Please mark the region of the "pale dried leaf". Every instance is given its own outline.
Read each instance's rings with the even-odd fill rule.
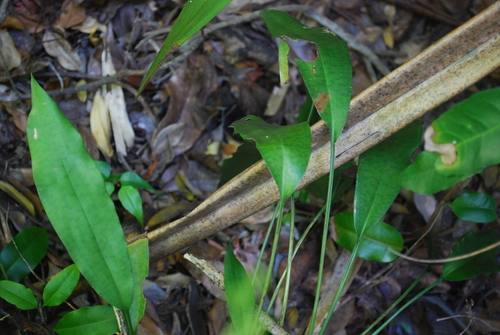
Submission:
[[[42,42],[44,48],[49,55],[57,59],[58,63],[67,70],[71,71],[75,71],[82,72],[82,62],[78,54],[71,46],[64,36],[60,35],[49,29],[47,29],[44,34]]]
[[[182,123],[178,123],[172,124],[162,129],[155,138],[153,142],[153,154],[158,154],[163,153],[165,157],[165,160],[167,163],[172,161],[175,156],[173,148],[179,143],[183,135],[186,124],[181,122]]]
[[[91,34],[95,32],[97,30],[102,31],[104,36],[106,32],[106,25],[99,23],[96,18],[89,16],[87,16],[83,22],[79,25],[73,27],[72,29],[75,29],[86,34]]]
[[[111,128],[109,115],[107,106],[106,102],[99,92],[94,97],[93,105],[90,114],[90,123],[91,131],[99,147],[108,157],[112,157],[114,153],[110,143]]]
[[[84,91],[80,91],[76,93],[77,96],[80,101],[85,102],[86,102],[87,98],[87,92],[85,89]],[[77,82],[76,87],[82,86],[87,84],[86,80],[84,79],[82,79]]]
[[[123,91],[121,87],[113,84],[110,91],[106,93],[105,98],[109,111],[116,148],[117,152],[125,156],[127,152],[126,148],[133,146],[135,135],[127,113],[124,95]]]
[[[17,67],[21,64],[21,55],[14,44],[13,40],[9,33],[6,30],[2,29],[0,31],[0,52],[3,58],[3,61],[0,61],[0,69],[4,69],[4,71],[6,66],[7,70],[11,70]]]
[[[275,116],[279,109],[288,91],[289,85],[286,83],[280,86],[275,86],[267,103],[266,109],[264,113],[265,116]]]
[[[424,140],[425,144],[424,146],[425,150],[437,152],[441,155],[441,159],[444,164],[451,165],[456,161],[457,157],[455,145],[451,143],[440,144],[442,143],[434,143],[433,138],[436,133],[433,127],[428,127],[424,134]]]
[[[58,19],[54,25],[55,26],[63,28],[68,28],[82,23],[85,21],[86,13],[84,8],[75,4],[74,1],[68,1],[64,7]]]

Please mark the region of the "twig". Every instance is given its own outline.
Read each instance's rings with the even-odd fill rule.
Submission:
[[[224,281],[224,275],[218,270],[210,263],[204,260],[199,259],[192,255],[188,253],[183,256],[183,257],[193,263],[197,267],[201,270],[217,285],[223,290],[225,290]],[[266,328],[271,334],[276,335],[288,335],[288,333],[282,328],[267,314],[261,311],[259,318],[259,320]]]

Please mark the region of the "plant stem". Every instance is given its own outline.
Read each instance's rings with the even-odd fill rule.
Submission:
[[[255,285],[254,284],[263,255],[267,246],[268,241],[277,216],[277,214],[279,210],[279,206],[276,206],[273,215],[272,219],[270,223],[262,246],[259,255],[255,268],[252,278],[252,285]]]
[[[283,326],[286,313],[288,299],[289,295],[290,285],[290,279],[292,264],[292,260],[294,248],[294,233],[295,211],[294,198],[292,194],[291,199],[291,213],[289,233],[289,243],[286,272],[286,278],[284,294],[282,305],[282,308],[279,325]],[[277,291],[280,289],[278,288],[275,290]]]

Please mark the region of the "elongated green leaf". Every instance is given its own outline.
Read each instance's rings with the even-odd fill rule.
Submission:
[[[469,258],[444,264],[441,279],[457,281],[470,279],[479,275],[489,275],[500,271],[500,264],[497,258],[500,248],[499,247]],[[470,232],[464,235],[454,247],[448,258],[464,255],[483,248],[499,241],[499,236],[493,229],[483,235],[476,235]]]
[[[397,255],[388,250],[390,248],[398,252],[404,248],[404,242],[402,236],[395,228],[381,221],[379,221],[363,233],[357,256],[369,261],[390,262],[396,259]],[[334,219],[336,235],[335,241],[341,246],[351,251],[353,250],[356,243],[358,241],[358,237],[354,228],[354,220],[352,212],[344,212],[335,215]]]
[[[7,280],[0,280],[0,298],[4,299],[8,302],[23,310],[27,310],[34,309],[38,307],[38,303],[32,291],[21,284]]]
[[[137,333],[138,324],[145,312],[146,300],[143,295],[142,283],[148,274],[149,266],[149,258],[148,241],[146,238],[142,238],[128,245],[129,253],[132,265],[134,282],[135,282],[134,289],[134,294],[131,307],[129,311],[130,318],[132,325],[134,334]]]
[[[418,124],[412,124],[405,128],[384,141],[362,154],[359,159],[359,164],[356,183],[354,210],[354,225],[358,236],[362,235],[364,231],[380,220],[389,207],[393,202],[401,188],[399,177],[400,173],[409,165],[409,159],[420,143],[421,135],[421,126]]]
[[[142,199],[137,189],[131,186],[122,186],[118,192],[118,197],[120,201],[124,208],[136,217],[139,221],[143,228],[143,216]]]
[[[310,129],[307,123],[303,123],[286,126],[278,126],[268,124],[258,117],[254,116],[249,116],[233,123],[231,127],[245,139],[251,139],[255,140],[257,148],[261,154],[278,186],[280,193],[282,199],[289,197],[293,192],[302,178],[306,170],[309,161],[311,149],[311,136]]]
[[[161,64],[166,61],[166,57],[177,49],[211,20],[225,7],[232,1],[230,0],[188,0],[175,22],[163,45],[155,58],[142,82],[138,91],[138,95],[143,90],[146,84],[158,70]]]
[[[37,227],[31,227],[26,229],[25,229],[15,236],[13,240],[0,252],[0,260],[3,266],[7,278],[5,278],[2,272],[0,272],[0,279],[6,279],[16,282],[21,281],[24,277],[30,273],[30,268],[26,265],[25,260],[33,270],[45,256],[48,244],[48,237],[45,229]]]
[[[80,273],[76,265],[73,264],[67,267],[49,281],[46,286],[43,292],[43,296],[44,306],[57,306],[64,302],[71,294],[78,283]]]
[[[224,282],[228,306],[232,322],[236,330],[238,335],[253,334],[252,329],[255,329],[254,317],[255,305],[255,295],[249,278],[244,268],[234,255],[232,248],[232,243],[229,243],[224,264]]]
[[[33,107],[28,119],[27,136],[32,159],[33,175],[42,203],[51,222],[75,263],[93,288],[109,303],[122,310],[127,310],[130,306],[133,293],[133,285],[132,270],[125,240],[119,220],[112,201],[106,191],[102,176],[95,163],[86,151],[82,138],[66,117],[60,111],[55,103],[32,78]]]
[[[333,133],[335,141],[342,131],[350,104],[352,83],[352,72],[350,59],[346,43],[324,28],[313,28],[303,25],[300,21],[286,13],[274,10],[263,10],[261,14],[273,38],[287,37],[294,40],[305,40],[315,43],[318,48],[318,56],[316,60],[310,63],[297,59],[295,60],[316,108]]]
[[[486,194],[478,193],[466,193],[459,196],[450,206],[454,213],[463,220],[481,223],[486,223],[495,220],[496,216],[496,202],[494,198]]]
[[[446,176],[439,174],[436,170],[435,165],[436,161],[440,159],[437,152],[425,151],[416,156],[414,163],[409,166],[401,173],[400,177],[402,186],[420,194],[433,194],[450,187],[467,177],[456,176],[454,175]]]
[[[156,190],[138,175],[136,173],[128,171],[122,174],[119,179],[121,185],[126,186],[131,186],[135,188],[141,188],[145,189]]]
[[[104,305],[102,306],[95,306],[83,308],[70,312],[63,316],[54,329],[59,335],[110,335],[119,332],[119,329],[115,314],[112,306],[108,305]]]
[[[439,144],[450,143],[454,145],[457,155],[456,162],[450,165],[443,163],[440,159],[436,163],[436,167],[439,173],[446,175],[455,175],[470,176],[480,171],[485,167],[492,164],[500,163],[500,121],[500,88],[498,88],[473,94],[470,98],[455,105],[433,122],[432,125],[436,133],[432,140]]]

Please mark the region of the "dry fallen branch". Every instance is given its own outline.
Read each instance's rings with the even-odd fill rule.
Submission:
[[[500,28],[497,21],[500,16],[500,3],[498,2],[449,34],[432,46],[369,88],[352,100],[345,131],[336,144],[336,167],[347,162],[423,115],[428,111],[451,98],[491,72],[500,65]],[[222,187],[185,217],[149,233],[151,262],[157,260],[182,249],[227,227],[270,205],[278,200],[278,191],[263,161],[254,165]],[[328,130],[323,122],[319,122],[311,128],[313,136],[313,151],[307,172],[298,188],[302,188],[328,172],[329,153]]]

